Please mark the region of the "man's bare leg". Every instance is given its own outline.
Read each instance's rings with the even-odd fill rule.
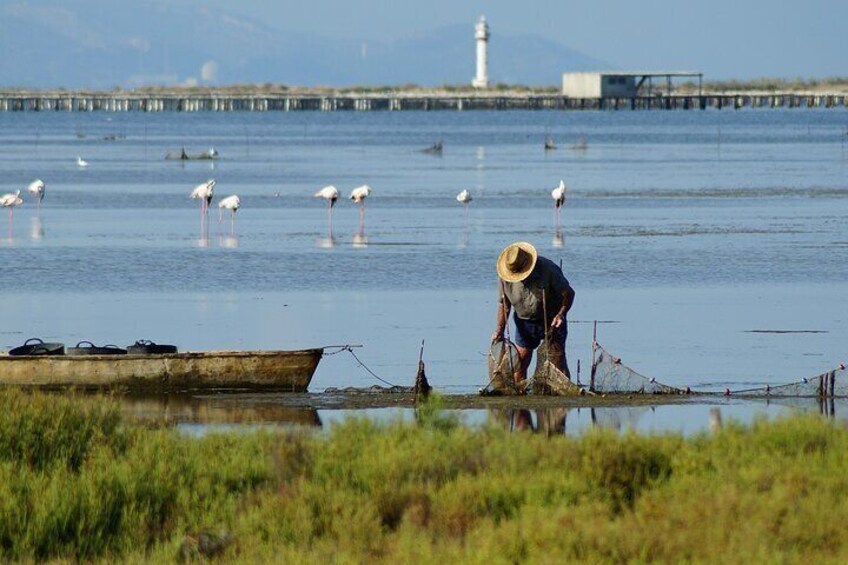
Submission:
[[[519,364],[514,374],[514,380],[517,385],[523,384],[527,377],[527,371],[532,358],[533,350],[525,348],[516,344],[516,349],[518,353],[519,360]]]

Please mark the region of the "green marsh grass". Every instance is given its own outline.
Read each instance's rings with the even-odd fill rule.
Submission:
[[[256,562],[461,562],[480,563],[555,562],[774,562],[778,563],[845,562],[848,550],[842,531],[848,512],[848,431],[843,424],[808,415],[727,427],[713,435],[621,435],[595,430],[579,438],[511,434],[497,427],[470,428],[438,409],[438,404],[421,411],[414,423],[378,424],[365,419],[351,419],[324,432],[266,431],[188,438],[173,430],[139,426],[121,419],[117,407],[106,401],[0,390],[0,561],[76,561],[172,562],[180,557],[184,540],[201,532],[220,533],[233,541],[210,560]]]

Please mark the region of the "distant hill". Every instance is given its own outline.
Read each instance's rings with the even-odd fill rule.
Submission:
[[[161,1],[147,0],[117,5],[109,0],[80,0],[71,4],[60,0],[24,1],[9,0],[0,6],[0,87],[27,87],[104,88],[186,84],[279,83],[293,85],[418,85],[467,84],[475,73],[473,23],[446,27],[396,41],[359,41],[328,39],[314,34],[274,29],[262,23],[203,6],[177,6]],[[496,22],[491,23],[493,32],[490,44],[490,78],[495,82],[547,85],[558,85],[562,71],[610,67],[605,63],[540,36],[499,34]]]

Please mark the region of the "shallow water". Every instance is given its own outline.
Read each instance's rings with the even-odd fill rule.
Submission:
[[[656,398],[622,397],[599,403],[575,399],[545,399],[543,403],[531,398],[486,398],[453,396],[452,406],[447,406],[444,414],[456,416],[462,424],[476,427],[493,425],[511,431],[525,431],[550,435],[578,435],[597,429],[625,432],[656,433],[675,432],[690,435],[710,430],[716,413],[722,422],[751,423],[758,418],[772,418],[798,413],[817,414],[843,421],[848,417],[848,400],[834,399],[819,402],[816,398],[772,399],[730,398],[718,396]],[[119,406],[124,414],[136,421],[171,424],[188,434],[196,435],[241,429],[276,429],[294,427],[322,430],[351,417],[365,417],[386,423],[416,421],[416,413],[408,397],[398,398],[393,394],[366,398],[316,393],[306,395],[245,393],[176,395],[152,398],[119,397]]]
[[[22,188],[36,176],[47,182],[47,195],[40,213],[27,197],[10,224],[0,216],[0,284],[7,291],[0,328],[0,347],[11,347],[34,335],[73,344],[80,340],[125,345],[143,337],[189,349],[295,348],[347,343],[363,344],[357,355],[387,381],[406,385],[413,379],[421,339],[432,384],[446,392],[471,392],[486,383],[485,352],[494,321],[495,259],[502,246],[519,238],[534,243],[542,254],[560,262],[578,293],[568,339],[572,372],[580,359],[584,381],[590,363],[591,320],[601,320],[599,342],[634,368],[671,385],[718,389],[790,382],[829,369],[846,360],[848,296],[848,150],[844,133],[848,112],[842,109],[679,112],[522,112],[182,114],[0,113],[0,194]],[[202,231],[196,202],[187,198],[192,186],[209,178],[217,179],[216,195],[239,194],[243,202],[232,231],[228,220],[218,224],[214,201],[207,232]],[[323,359],[311,388],[374,385],[374,379],[346,354]],[[325,207],[311,193],[332,182],[344,195],[361,182],[373,185],[361,234],[357,206],[343,199],[336,205],[330,238]],[[217,163],[164,161],[165,152],[184,146],[192,153],[214,146],[222,157]],[[550,190],[562,177],[569,186],[561,233],[554,230]],[[467,219],[453,197],[464,187],[474,196]],[[442,158],[419,151],[439,138],[445,142]],[[824,333],[752,334],[750,330],[773,330],[820,330]],[[542,143],[548,133],[558,141],[559,150],[543,152]],[[585,152],[568,148],[581,134],[589,141]],[[77,154],[91,163],[85,170],[75,166]],[[127,139],[106,141],[114,133]]]

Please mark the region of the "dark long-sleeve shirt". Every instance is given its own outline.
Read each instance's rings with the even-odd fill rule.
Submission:
[[[519,318],[539,323],[550,322],[563,305],[563,293],[571,287],[559,266],[545,257],[539,256],[533,271],[528,278],[523,281],[511,283],[500,280],[499,295],[503,295],[512,307]],[[543,310],[543,292],[544,302],[547,308],[546,318]]]

